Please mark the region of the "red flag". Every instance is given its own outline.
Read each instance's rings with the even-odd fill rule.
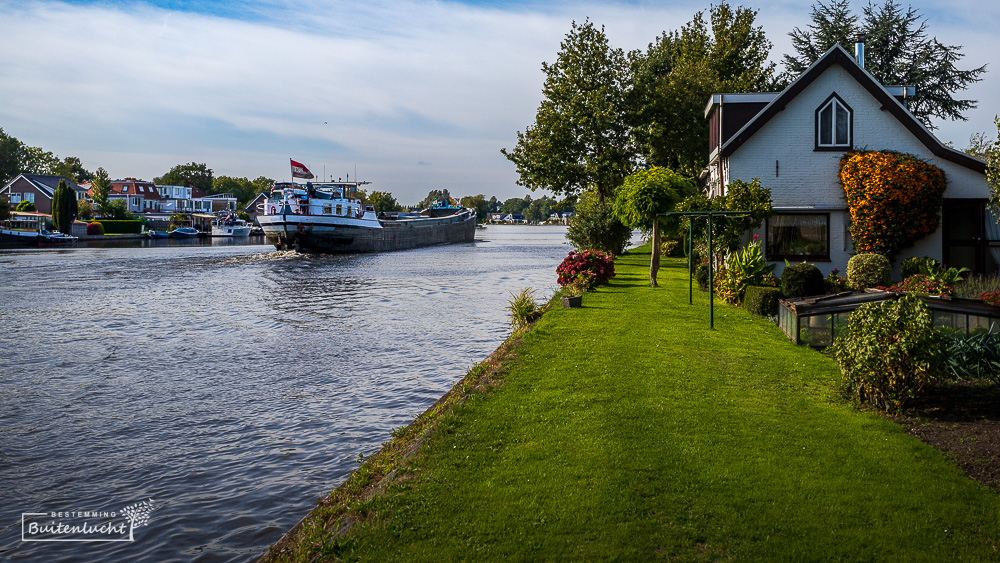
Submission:
[[[314,178],[314,175],[310,172],[306,166],[294,160],[290,159],[292,176],[293,178],[312,179]]]

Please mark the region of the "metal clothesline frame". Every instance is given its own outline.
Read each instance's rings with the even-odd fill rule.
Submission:
[[[674,216],[683,217],[707,217],[708,223],[709,269],[710,318],[709,329],[714,329],[714,285],[713,258],[714,250],[712,236],[712,216],[718,216],[722,217],[729,216],[752,216],[754,212],[746,211],[691,211],[687,212],[674,212],[660,213],[657,217],[670,217]],[[693,220],[689,221],[688,252],[689,296],[689,305],[693,303]],[[653,249],[654,253],[659,249]]]

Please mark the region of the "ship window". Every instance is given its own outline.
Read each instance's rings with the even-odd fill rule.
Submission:
[[[337,215],[341,215],[342,213],[342,205],[340,204],[339,203],[336,207],[336,213]]]
[[[328,204],[325,204],[323,208],[323,213],[326,214],[332,214],[332,205]]]

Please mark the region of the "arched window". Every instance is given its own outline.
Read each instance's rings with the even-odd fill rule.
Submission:
[[[834,93],[816,110],[816,148],[820,150],[825,149],[844,149],[852,147],[852,110]]]

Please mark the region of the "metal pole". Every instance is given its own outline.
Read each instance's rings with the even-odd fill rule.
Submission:
[[[692,249],[693,245],[693,217],[688,217],[689,223],[688,251],[689,261],[689,305],[693,303],[693,253]]]
[[[708,235],[709,257],[709,282],[710,304],[710,329],[714,329],[714,276],[713,267],[714,257],[712,235],[712,214],[708,213]]]

